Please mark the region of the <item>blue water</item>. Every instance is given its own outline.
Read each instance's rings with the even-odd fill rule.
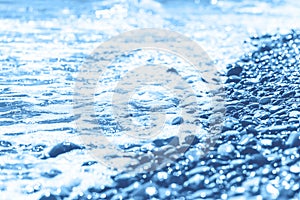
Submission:
[[[285,33],[291,29],[296,29],[300,27],[299,20],[300,15],[299,2],[290,0],[282,1],[248,1],[244,0],[202,1],[155,1],[149,0],[133,1],[53,1],[48,2],[36,1],[29,2],[25,1],[0,1],[0,181],[0,199],[37,199],[48,193],[67,193],[70,200],[86,191],[89,187],[112,183],[110,176],[119,172],[108,169],[105,165],[98,163],[88,167],[82,167],[82,163],[93,160],[92,153],[93,147],[82,150],[75,150],[50,159],[40,158],[55,145],[61,142],[67,141],[80,144],[81,140],[76,129],[75,123],[78,118],[73,112],[73,100],[75,80],[81,65],[89,54],[104,41],[123,32],[140,28],[162,28],[176,31],[194,40],[206,51],[222,74],[225,70],[225,65],[232,62],[253,48],[244,42],[248,37],[268,33]],[[46,174],[54,174],[51,179]],[[96,140],[94,146],[98,145]]]

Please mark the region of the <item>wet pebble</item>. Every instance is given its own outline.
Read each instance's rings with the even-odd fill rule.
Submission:
[[[300,133],[296,132],[291,132],[293,133],[290,133],[289,137],[286,143],[286,146],[290,148],[295,147],[299,147],[300,145]]]
[[[182,117],[177,117],[173,119],[171,123],[173,125],[179,125],[183,123],[184,121]]]
[[[79,145],[73,143],[67,142],[62,142],[64,143],[60,143],[55,146],[49,151],[48,156],[54,158],[52,157],[57,157],[57,156],[71,151],[77,149],[83,149],[83,147]]]
[[[228,144],[227,143],[220,145],[217,150],[217,152],[221,155],[223,155],[228,156],[233,154],[235,149],[235,148],[232,144]]]
[[[239,76],[243,70],[243,68],[239,66],[236,66],[228,70],[227,75],[227,76],[231,76],[234,75]]]
[[[256,164],[261,167],[262,166],[268,163],[268,161],[266,157],[261,154],[258,153],[253,155],[248,159],[248,163],[251,164]]]

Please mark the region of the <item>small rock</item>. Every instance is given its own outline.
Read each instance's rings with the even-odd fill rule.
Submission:
[[[191,177],[186,181],[184,182],[183,186],[194,190],[197,190],[201,188],[204,188],[204,184],[205,176],[199,174],[195,174],[195,175]]]
[[[233,145],[226,143],[224,144],[223,144],[219,146],[217,151],[220,155],[224,155],[226,156],[231,155],[234,151],[235,149]]]
[[[249,164],[256,164],[261,167],[262,166],[268,163],[268,161],[263,155],[258,153],[259,154],[255,154],[248,159]]]
[[[291,132],[293,133],[290,133],[289,137],[286,143],[286,146],[290,148],[295,147],[299,147],[300,145],[300,133],[296,132]]]
[[[263,105],[267,104],[271,102],[271,98],[269,97],[264,97],[260,99],[259,103]]]
[[[48,154],[49,154],[49,157],[53,157],[51,158],[57,157],[57,156],[71,151],[75,149],[83,149],[83,147],[73,143],[68,142],[65,142],[58,144],[51,149]]]
[[[203,152],[198,149],[194,148],[192,149],[191,149],[186,152],[185,153],[185,157],[192,162],[198,162],[201,157],[203,156]]]
[[[177,117],[173,119],[171,124],[174,125],[179,125],[183,123],[184,121],[182,117]]]
[[[239,66],[236,66],[234,67],[229,70],[228,69],[227,76],[231,76],[234,75],[239,76],[243,70],[243,68]]]

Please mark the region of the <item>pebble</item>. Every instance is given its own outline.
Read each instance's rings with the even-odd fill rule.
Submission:
[[[248,159],[248,163],[251,164],[256,164],[261,167],[262,166],[263,166],[268,163],[268,161],[262,154],[258,153],[253,155]]]
[[[228,69],[227,76],[231,76],[234,75],[239,76],[243,70],[243,68],[239,66],[236,66],[234,67],[229,70]]]
[[[182,117],[177,117],[173,119],[171,124],[174,125],[179,125],[183,123],[184,121]]]
[[[290,133],[289,137],[286,143],[286,146],[290,148],[297,147],[299,147],[300,145],[300,133],[296,132],[291,132],[293,133]]]
[[[184,154],[187,159],[191,162],[198,162],[203,155],[203,152],[198,149],[194,148],[192,149],[190,149]]]
[[[264,97],[260,99],[259,102],[259,103],[263,105],[268,104],[271,102],[271,98],[269,97]]]
[[[224,87],[226,92],[226,109],[225,118],[213,118],[210,112],[199,112],[199,120],[212,124],[223,124],[222,131],[215,147],[212,147],[205,155],[197,146],[203,139],[192,135],[185,136],[183,144],[179,144],[177,138],[157,139],[152,143],[155,148],[151,151],[155,157],[149,157],[150,160],[161,160],[165,162],[166,155],[181,152],[181,157],[177,160],[160,169],[147,174],[147,178],[135,177],[123,177],[124,184],[120,184],[119,180],[114,180],[116,184],[122,185],[124,191],[128,189],[129,193],[120,192],[124,200],[133,197],[137,199],[242,199],[250,198],[265,199],[297,199],[300,187],[298,183],[300,171],[299,163],[300,145],[299,121],[300,111],[297,98],[300,93],[298,88],[300,75],[297,69],[299,62],[299,52],[295,54],[295,50],[300,44],[300,33],[293,32],[287,35],[273,35],[255,36],[249,42],[256,45],[256,50],[249,53],[236,62],[227,66],[227,70]],[[184,120],[177,117],[170,122],[174,125],[180,125]],[[135,182],[139,182],[139,187],[135,189],[130,189]]]
[[[217,152],[221,155],[229,156],[230,155],[234,152],[235,148],[233,145],[226,143],[221,145],[220,145],[217,150]]]
[[[186,187],[191,188],[189,189],[197,190],[203,188],[204,188],[204,183],[205,177],[204,175],[196,174],[195,175],[191,177],[190,176],[188,180],[184,182],[183,186]]]
[[[49,151],[48,155],[53,158],[58,156],[59,155],[69,152],[76,149],[83,149],[83,147],[73,143],[67,142],[62,142],[64,143],[60,143],[55,146]]]

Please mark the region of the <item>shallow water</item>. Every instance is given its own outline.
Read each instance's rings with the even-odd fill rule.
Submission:
[[[299,4],[295,1],[206,1],[195,2],[171,1],[145,1],[104,1],[100,2],[92,1],[51,1],[51,3],[33,2],[28,3],[24,1],[19,2],[5,1],[0,1],[0,161],[0,193],[1,199],[37,199],[49,193],[56,194],[72,199],[84,193],[87,189],[96,185],[104,185],[112,182],[110,176],[119,172],[107,169],[102,163],[96,163],[89,166],[82,166],[84,162],[95,161],[92,151],[100,145],[96,139],[94,146],[88,146],[84,149],[71,151],[50,159],[40,159],[54,146],[65,141],[82,144],[82,140],[78,135],[75,124],[78,118],[73,111],[73,100],[75,81],[81,66],[87,56],[104,41],[123,32],[139,28],[163,28],[176,31],[198,42],[214,62],[220,72],[225,73],[226,64],[231,63],[253,48],[245,42],[249,37],[269,33],[285,33],[291,29],[299,29]],[[155,58],[156,52],[134,56],[120,61],[126,67],[126,63],[135,62],[139,63],[140,58],[148,60],[151,56]],[[179,62],[175,58],[170,59],[160,54],[162,60],[171,65]],[[121,131],[120,138],[113,138],[121,143],[127,143],[126,138]],[[166,98],[165,105],[173,104],[175,100],[171,98]],[[175,113],[179,111],[170,107],[168,111]],[[140,98],[161,98],[149,95]],[[176,115],[171,115],[169,121]],[[150,59],[150,63],[156,61]]]

